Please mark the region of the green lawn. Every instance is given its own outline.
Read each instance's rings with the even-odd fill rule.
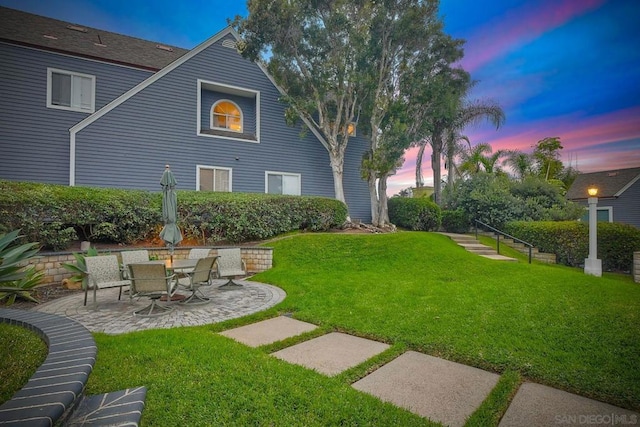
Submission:
[[[0,404],[10,399],[16,391],[20,390],[27,382],[37,369],[46,359],[48,352],[47,346],[41,338],[34,332],[20,326],[0,323]]]
[[[539,264],[495,262],[469,253],[439,234],[402,232],[382,235],[302,234],[270,243],[274,250],[274,268],[258,275],[253,279],[279,286],[288,293],[284,302],[270,311],[220,325],[134,333],[121,336],[96,335],[99,349],[98,360],[89,382],[88,393],[98,393],[139,385],[150,387],[142,422],[146,425],[428,425],[423,419],[350,389],[349,385],[375,366],[392,359],[408,348],[505,375],[485,404],[473,415],[470,425],[485,425],[497,422],[521,380],[530,380],[636,410],[640,409],[640,286],[627,277],[613,275],[597,278],[584,275],[580,270]],[[323,331],[338,330],[391,343],[391,349],[373,361],[332,379],[267,356],[282,343],[253,350],[214,333],[220,330],[290,311],[296,318],[321,325]]]

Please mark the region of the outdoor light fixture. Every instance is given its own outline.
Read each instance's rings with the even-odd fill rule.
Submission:
[[[598,200],[597,196],[598,188],[592,185],[587,190],[589,197],[588,196],[589,218],[589,252],[588,256],[585,260],[584,273],[600,277],[602,274],[602,261],[597,258],[597,204]]]

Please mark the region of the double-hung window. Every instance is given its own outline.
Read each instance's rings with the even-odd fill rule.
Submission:
[[[205,166],[197,165],[197,187],[199,191],[206,191],[227,192],[231,192],[231,184],[232,170],[228,168]]]
[[[47,107],[81,112],[92,113],[95,111],[95,76],[56,69],[48,68],[47,93]]]
[[[264,174],[266,175],[265,192],[269,194],[297,195],[301,195],[301,178],[300,174],[285,173],[279,172],[270,172],[268,171]]]

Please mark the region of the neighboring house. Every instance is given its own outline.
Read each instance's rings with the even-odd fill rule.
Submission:
[[[0,179],[6,179],[72,185],[157,190],[165,164],[170,164],[180,188],[193,190],[274,193],[334,197],[334,186],[328,154],[321,135],[285,124],[281,92],[263,67],[242,57],[236,49],[237,34],[230,28],[225,29],[191,50],[187,50],[0,7]],[[368,223],[371,219],[368,185],[360,176],[360,162],[368,144],[362,137],[352,137],[345,156],[344,190],[351,217]]]
[[[587,189],[592,186],[598,189],[597,199],[598,220],[603,221],[623,223],[633,225],[640,228],[640,167],[634,168],[588,173],[578,175],[568,192],[566,198],[587,207],[587,200],[588,196]]]

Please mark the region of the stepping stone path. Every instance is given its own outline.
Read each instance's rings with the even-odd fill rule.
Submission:
[[[464,365],[412,351],[408,351],[353,384],[354,388],[406,409],[418,415],[449,426],[463,426],[468,417],[478,408],[498,382],[499,375]],[[545,386],[532,383],[523,383],[501,421],[499,427],[522,426],[574,425],[596,424],[601,425],[640,425],[640,414]],[[362,363],[390,347],[386,344],[341,333],[329,333],[274,352],[273,356],[288,362],[304,366],[329,376],[333,376]],[[220,334],[252,347],[269,344],[314,330],[316,325],[282,316],[222,332]]]

